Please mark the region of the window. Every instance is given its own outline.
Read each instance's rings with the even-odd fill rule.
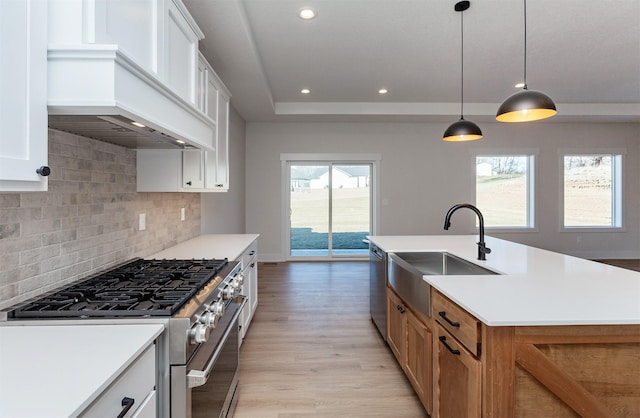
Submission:
[[[534,228],[533,183],[534,155],[477,155],[476,160],[476,205],[483,214],[486,227],[501,228]]]
[[[621,191],[622,155],[598,153],[599,154],[565,154],[562,161],[564,175],[563,180],[564,228],[616,228],[621,227]]]

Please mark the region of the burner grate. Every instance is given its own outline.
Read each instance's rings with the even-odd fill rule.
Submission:
[[[177,311],[215,276],[227,264],[229,260],[148,260],[138,259],[118,267],[29,302],[11,311],[10,316],[16,318],[118,317],[169,316]]]

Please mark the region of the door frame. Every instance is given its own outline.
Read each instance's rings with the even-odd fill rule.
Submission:
[[[378,229],[379,223],[378,217],[379,197],[379,178],[381,154],[344,154],[322,153],[308,153],[298,154],[284,153],[280,155],[281,165],[281,244],[284,252],[283,259],[288,261],[293,260],[331,260],[335,259],[346,260],[360,260],[364,258],[368,258],[368,254],[361,257],[353,256],[337,257],[332,255],[308,257],[300,256],[291,257],[290,238],[290,220],[289,216],[290,205],[289,174],[287,168],[290,163],[327,164],[371,164],[371,186],[370,190],[371,196],[371,229],[370,234],[375,235]]]

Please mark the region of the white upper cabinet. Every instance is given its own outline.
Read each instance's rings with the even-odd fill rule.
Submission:
[[[214,150],[206,150],[205,157],[206,174],[205,179],[205,190],[210,191],[228,191],[229,187],[228,147],[229,103],[231,95],[226,87],[206,60],[200,53],[198,64],[199,90],[196,95],[200,98],[200,107],[216,125],[216,134]]]
[[[199,109],[197,101],[198,59],[198,42],[204,36],[181,0],[49,0],[48,91],[48,115],[61,119],[68,116],[116,116],[140,123],[163,134],[177,144],[181,141],[196,148],[215,149],[216,125]],[[84,134],[65,126],[69,132]]]
[[[191,25],[187,16],[191,17],[184,7],[180,9],[177,3],[169,2],[165,22],[165,66],[166,70],[165,79],[169,86],[184,99],[196,105],[196,89],[198,54],[198,40],[204,36],[198,36],[194,30],[198,26]]]
[[[47,3],[36,0],[0,0],[0,76],[0,191],[47,191],[48,159],[47,102]]]
[[[172,150],[138,149],[137,154],[137,192],[205,192],[205,178],[207,170],[205,163],[205,151],[193,149],[187,150]]]
[[[50,5],[49,22],[49,43],[54,45],[104,44],[115,45],[133,61],[140,66],[151,73],[158,74],[159,67],[158,63],[163,61],[164,57],[163,50],[162,28],[168,11],[163,8],[162,3],[155,0],[49,0]]]

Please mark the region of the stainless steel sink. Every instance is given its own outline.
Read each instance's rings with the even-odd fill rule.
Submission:
[[[400,297],[414,308],[430,317],[430,285],[422,279],[424,275],[493,275],[500,274],[493,271],[445,252],[405,252],[401,253],[388,253],[388,276],[389,284]]]
[[[394,253],[396,257],[418,270],[423,275],[494,275],[498,273],[458,257],[446,252],[405,252],[403,253]]]

